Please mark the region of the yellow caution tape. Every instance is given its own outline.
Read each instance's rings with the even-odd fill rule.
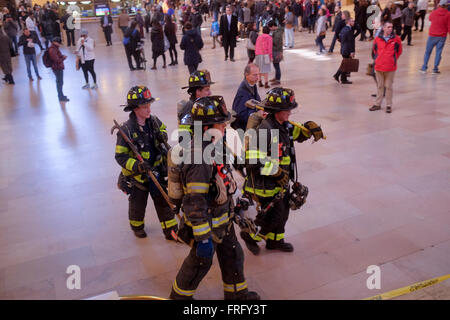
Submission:
[[[129,296],[119,296],[120,300],[168,300],[168,299],[160,297],[155,296],[139,295],[133,295]]]
[[[424,281],[415,283],[409,286],[408,286],[390,291],[382,294],[376,295],[372,297],[366,298],[363,300],[385,300],[394,298],[403,295],[414,292],[419,290],[433,285],[446,280],[450,278],[450,274],[448,274],[443,276]]]

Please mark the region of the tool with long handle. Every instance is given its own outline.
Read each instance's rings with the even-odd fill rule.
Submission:
[[[251,99],[245,102],[245,104],[246,108],[255,109],[265,111],[264,107],[259,104],[260,102],[254,99]],[[310,133],[310,130],[301,124],[298,123],[290,120],[287,121],[292,125],[300,128],[301,129]],[[323,139],[326,139],[326,137],[324,134]]]
[[[145,161],[139,153],[136,147],[125,133],[120,127],[120,126],[115,119],[114,121],[113,119],[114,125],[111,130],[111,135],[117,128],[122,137],[129,146],[135,155],[137,159],[141,164]],[[166,201],[171,209],[173,210],[177,207],[171,203],[169,198],[168,196],[151,170],[148,170],[147,174],[152,180]],[[180,218],[181,220],[181,218],[178,212],[177,214],[178,218]]]

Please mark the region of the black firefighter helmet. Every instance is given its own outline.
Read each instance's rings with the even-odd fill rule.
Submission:
[[[131,111],[136,108],[140,105],[153,102],[159,100],[159,98],[157,98],[153,97],[150,91],[146,86],[141,85],[139,86],[135,86],[130,89],[127,95],[127,105],[124,109],[124,111]]]
[[[215,83],[211,81],[211,77],[209,71],[205,70],[196,70],[189,76],[188,85],[181,88],[182,89],[191,88],[195,88],[209,86]]]
[[[267,112],[274,112],[290,110],[295,109],[298,105],[295,99],[295,95],[293,90],[291,89],[279,87],[274,87],[276,88],[271,89],[267,92],[266,97],[260,104]]]
[[[202,125],[212,125],[218,123],[222,123],[230,120],[231,114],[227,110],[225,102],[222,96],[209,96],[197,99],[194,103],[190,112],[190,117],[187,118],[184,124],[189,125],[194,125],[194,121],[202,121]]]

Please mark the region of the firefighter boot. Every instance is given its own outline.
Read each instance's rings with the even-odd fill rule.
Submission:
[[[259,300],[261,299],[258,293],[251,291],[249,291],[246,289],[238,292],[224,292],[224,300]]]
[[[271,250],[279,250],[285,252],[293,252],[294,248],[293,248],[292,244],[284,242],[284,239],[282,239],[278,241],[268,239],[266,243],[266,249]]]
[[[258,255],[260,252],[260,248],[256,240],[253,239],[249,234],[249,233],[241,231],[240,234],[241,237],[244,241],[247,247],[254,255]]]
[[[140,229],[142,230],[133,230],[136,237],[140,238],[144,238],[148,236],[147,235],[144,229]]]
[[[172,289],[169,298],[169,299],[174,300],[196,300],[192,297],[194,296],[184,296],[176,293],[172,287]]]

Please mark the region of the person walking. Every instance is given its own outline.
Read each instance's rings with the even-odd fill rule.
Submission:
[[[192,244],[189,254],[183,262],[173,283],[169,299],[178,300],[192,300],[196,290],[202,280],[208,273],[213,262],[213,256],[216,251],[222,275],[224,295],[225,300],[260,300],[259,294],[249,291],[244,272],[244,254],[241,246],[236,237],[230,209],[236,189],[236,183],[232,175],[230,166],[224,158],[224,154],[216,152],[210,159],[205,159],[200,163],[194,161],[194,154],[200,152],[204,154],[210,143],[205,141],[198,147],[193,142],[187,150],[193,157],[187,157],[179,166],[181,183],[185,192],[182,200],[184,213],[184,222],[180,227],[180,234],[184,242]],[[223,137],[225,133],[225,128],[232,115],[227,110],[223,96],[211,96],[197,99],[192,107],[189,120],[186,124],[192,125],[200,123],[201,129],[193,132],[194,139],[202,139],[203,133],[212,128],[217,134],[213,140],[213,144],[218,144],[214,149],[223,148]],[[196,138],[197,133],[202,136]]]
[[[163,67],[161,68],[166,68],[165,46],[164,39],[164,34],[163,29],[161,25],[158,21],[154,21],[152,25],[151,35],[152,49],[153,66],[150,70],[155,70],[157,69],[156,64],[157,58],[162,55],[163,59]]]
[[[80,38],[78,39],[76,48],[77,54],[80,60],[80,64],[84,75],[85,80],[85,84],[81,89],[89,89],[90,85],[89,84],[88,71],[91,75],[93,80],[93,85],[90,89],[97,89],[98,87],[96,79],[96,74],[94,69],[95,55],[94,49],[95,47],[95,41],[88,36],[88,30],[82,29],[80,34]]]
[[[377,86],[377,95],[375,103],[369,110],[372,111],[380,110],[384,94],[386,98],[386,113],[392,113],[393,82],[395,72],[397,69],[397,62],[402,52],[402,43],[399,36],[396,36],[393,32],[393,23],[388,21],[383,24],[383,29],[375,39],[373,43],[372,53],[375,61],[374,64],[375,64],[374,68],[376,73]]]
[[[0,67],[5,75],[6,76],[2,79],[9,84],[15,84],[12,74],[12,70],[11,55],[12,45],[11,41],[9,37],[3,33],[2,28],[0,25]]]
[[[326,11],[322,8],[320,8],[318,13],[319,17],[317,20],[316,35],[316,41],[315,39],[316,44],[319,48],[319,50],[316,54],[320,55],[326,53],[326,50],[323,44],[323,40],[326,36],[326,26],[327,20]]]
[[[107,46],[112,46],[111,35],[113,32],[113,27],[112,29],[113,22],[112,18],[109,13],[109,11],[105,11],[105,15],[104,16],[100,18],[100,24],[104,33],[106,42],[107,42]]]
[[[176,45],[178,41],[177,40],[176,34],[177,30],[177,25],[173,22],[172,17],[171,15],[166,15],[165,18],[164,33],[168,40],[170,44],[169,51],[171,62],[168,66],[173,66],[178,64]]]
[[[433,72],[433,74],[440,74],[439,67],[440,62],[442,53],[446,40],[447,34],[450,33],[450,11],[447,10],[447,0],[440,0],[439,7],[430,14],[429,19],[431,23],[429,30],[429,36],[427,41],[426,48],[424,56],[424,62],[422,67],[420,71],[425,74],[428,67],[428,62],[434,47],[436,47],[436,51]]]
[[[417,12],[415,16],[415,30],[413,31],[417,31],[418,29],[419,18],[420,20],[421,18],[421,25],[420,32],[423,32],[425,18],[428,7],[428,0],[418,0],[417,5]]]
[[[127,30],[124,35],[123,42],[124,46],[129,67],[131,71],[138,70],[142,70],[140,62],[140,55],[138,49],[141,40],[139,32],[137,29],[137,25],[136,21],[132,21],[129,28]],[[133,56],[136,64],[136,68],[133,66],[131,56]]]
[[[238,35],[238,20],[236,16],[232,14],[232,10],[231,6],[226,6],[226,14],[221,16],[220,21],[219,34],[225,53],[225,61],[227,61],[230,56],[230,61],[234,62],[234,49],[236,46],[236,39]]]
[[[65,30],[66,34],[67,42],[67,46],[70,47],[71,45],[75,46],[75,37],[74,33],[75,31],[75,27],[73,23],[73,19],[71,14],[70,14],[66,11],[65,15],[61,18],[61,21],[63,25],[63,30]]]
[[[343,59],[352,58],[355,56],[355,36],[354,32],[353,27],[355,23],[355,20],[349,17],[345,20],[347,25],[340,31],[339,38],[341,42],[341,54]],[[347,80],[348,75],[347,72],[343,71],[339,68],[333,77],[338,83],[340,78],[342,84],[351,84],[352,82]]]
[[[270,21],[268,24],[272,34],[272,46],[273,64],[275,71],[275,77],[270,80],[271,85],[280,85],[281,75],[280,63],[283,59],[283,33],[285,29],[281,25],[277,26],[275,21]]]
[[[255,57],[255,48],[256,42],[258,35],[255,28],[255,24],[256,23],[252,22],[248,25],[249,35],[249,36],[247,40],[247,54],[249,59],[248,63],[252,63],[254,61]]]
[[[408,46],[412,46],[413,44],[411,43],[412,39],[412,27],[414,23],[415,10],[414,6],[414,2],[410,1],[407,7],[402,10],[402,23],[403,33],[401,36],[401,41],[404,41],[407,36],[407,42]]]
[[[60,37],[53,37],[51,45],[49,49],[48,48],[48,53],[52,62],[51,68],[56,78],[56,84],[58,96],[59,101],[64,102],[68,102],[69,100],[63,93],[63,88],[64,60],[68,57],[61,53],[59,48],[62,42]]]
[[[198,65],[202,62],[202,58],[199,51],[202,49],[204,44],[200,36],[196,30],[192,28],[191,22],[187,22],[184,27],[185,33],[181,41],[180,46],[181,49],[184,50],[184,63],[188,66],[189,74],[191,74],[198,69]]]
[[[211,27],[210,34],[213,40],[213,45],[212,49],[215,49],[216,47],[216,42],[219,35],[219,33],[220,29],[218,20],[217,20],[214,15],[213,22],[211,23]]]
[[[35,44],[41,45],[40,41],[35,31],[33,34],[29,29],[25,27],[22,35],[19,39],[18,45],[23,47],[23,51],[27,69],[28,76],[31,82],[33,79],[31,72],[30,63],[33,63],[33,67],[37,78],[40,80],[42,79],[40,75],[37,67],[36,58]]]
[[[294,15],[290,6],[286,6],[285,8],[284,23],[285,46],[287,48],[293,48],[294,46]]]
[[[18,25],[13,20],[12,16],[8,14],[4,16],[5,21],[4,22],[4,31],[5,33],[13,44],[13,50],[16,56],[19,54],[18,49],[17,35],[18,31]]]
[[[334,23],[332,27],[332,32],[334,32],[333,38],[328,51],[329,53],[333,53],[336,41],[338,40],[340,30],[345,26],[345,18],[343,18],[343,11],[342,13],[341,8],[338,4],[335,7],[336,13],[335,11],[335,16]]]
[[[141,85],[132,87],[127,94],[127,102],[123,111],[130,112],[129,119],[121,124],[121,128],[135,147],[143,160],[139,162],[136,155],[120,133],[117,133],[115,152],[115,159],[121,168],[118,181],[118,186],[128,197],[128,212],[129,224],[136,238],[143,238],[147,236],[145,229],[145,217],[149,194],[152,199],[156,213],[166,240],[174,240],[171,234],[179,229],[174,213],[149,175],[151,171],[163,189],[167,194],[167,151],[166,147],[167,141],[167,128],[151,111],[151,105],[160,99],[155,98],[146,86]]]
[[[273,46],[273,42],[272,38],[269,34],[270,30],[269,26],[264,26],[262,34],[258,36],[255,47],[255,64],[259,66],[260,71],[259,80],[259,87],[270,88],[268,81],[268,74],[271,70],[270,64],[273,60],[272,50]],[[262,81],[263,77],[266,83],[263,85]]]
[[[126,31],[129,25],[130,18],[126,10],[127,9],[122,9],[118,19],[118,25],[122,32],[123,36],[125,36]]]

